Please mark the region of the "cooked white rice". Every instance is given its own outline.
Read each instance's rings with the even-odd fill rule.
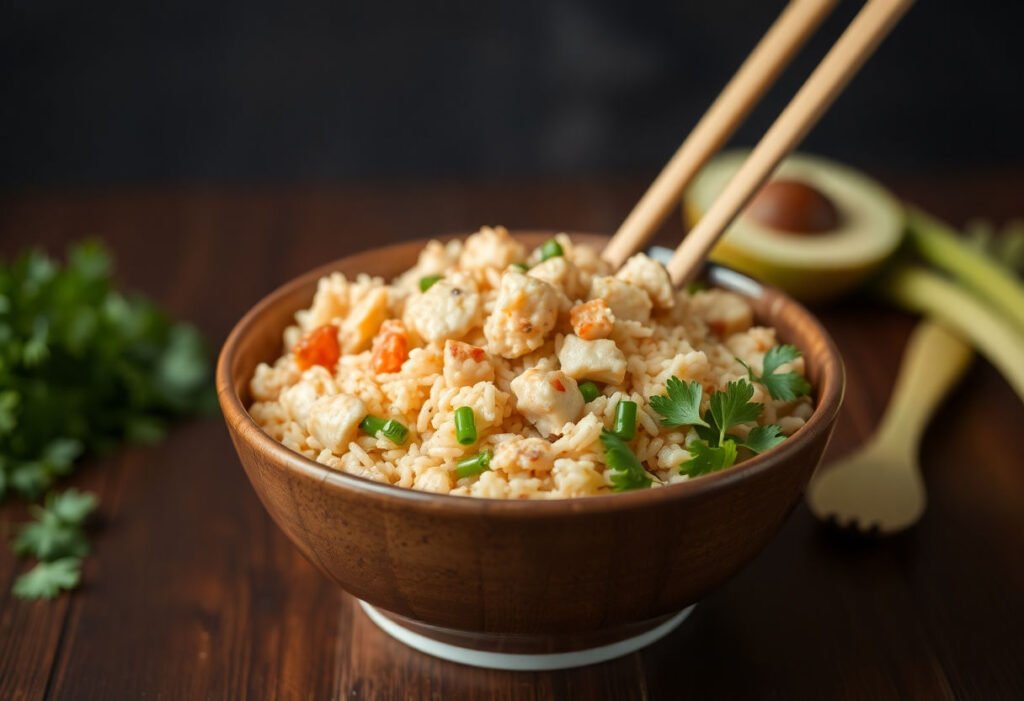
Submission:
[[[778,343],[773,329],[753,325],[752,309],[742,297],[724,290],[673,291],[661,265],[639,255],[613,276],[596,252],[557,235],[564,255],[541,262],[539,251],[530,252],[500,228],[484,228],[464,241],[430,242],[414,268],[391,282],[361,274],[353,281],[336,272],[321,279],[311,306],[295,314],[295,324],[284,331],[284,354],[272,365],[260,364],[251,380],[251,415],[270,436],[292,449],[331,468],[397,486],[458,495],[497,498],[567,498],[612,492],[599,437],[603,427],[612,428],[617,403],[628,398],[638,404],[637,432],[630,446],[649,471],[655,488],[688,478],[677,473],[693,431],[687,427],[663,428],[648,398],[664,393],[669,376],[701,382],[707,395],[748,374],[736,357],[760,372],[764,353]],[[812,412],[810,398],[777,402],[757,383],[753,400],[765,404],[760,422],[779,424],[787,436],[797,431]],[[303,370],[293,349],[306,335],[326,325],[332,325],[342,353],[332,368],[315,364]],[[409,438],[400,446],[357,429],[365,414],[397,420],[409,428]],[[479,438],[474,445],[461,446],[455,438],[454,413],[459,406],[472,407]],[[477,476],[456,478],[456,462],[485,450],[493,451],[490,469]],[[600,376],[602,394],[581,408],[576,382]],[[389,356],[381,346],[392,335],[404,336],[409,355]],[[436,273],[444,279],[421,293],[420,279]],[[803,374],[803,359],[796,359],[791,369]],[[526,274],[513,265],[521,261],[532,265]],[[387,358],[401,366],[391,373]],[[735,430],[741,435],[753,424]]]

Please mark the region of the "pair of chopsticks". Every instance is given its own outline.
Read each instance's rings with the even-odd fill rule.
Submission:
[[[869,0],[781,113],[716,200],[681,243],[667,267],[674,284],[682,285],[695,277],[711,248],[783,160],[803,139],[910,6],[914,0]],[[679,202],[683,191],[705,162],[724,144],[835,4],[835,0],[792,0],[784,10],[610,240],[601,256],[616,269],[635,251],[640,250]]]

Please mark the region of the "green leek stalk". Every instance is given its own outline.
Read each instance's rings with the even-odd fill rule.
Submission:
[[[914,265],[893,267],[877,281],[878,289],[888,298],[902,307],[924,314],[938,321],[974,345],[977,350],[995,366],[1024,402],[1024,325],[1019,328],[1010,320],[1006,305],[1020,289],[1001,288],[999,284],[988,284],[984,294],[979,286],[974,287],[989,301],[994,302],[992,295],[995,291],[1005,296],[997,311],[942,275]],[[943,267],[953,272],[960,272],[964,281],[968,278],[980,280],[987,276],[993,276],[998,267],[986,258],[983,265],[959,263],[967,255],[964,244],[956,243],[956,248],[946,248],[944,242],[931,248],[936,258],[928,257],[936,264],[941,257]],[[1023,301],[1014,316],[1018,319],[1024,311]],[[931,243],[939,240],[927,235]],[[1010,277],[1013,286],[1021,287]]]
[[[1024,286],[1009,268],[982,251],[967,245],[959,234],[943,222],[916,208],[908,207],[907,215],[908,219],[907,239],[909,244],[924,260],[954,276],[984,299],[1015,326],[1020,333],[1024,335]]]

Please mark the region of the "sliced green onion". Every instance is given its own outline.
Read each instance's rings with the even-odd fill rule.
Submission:
[[[419,279],[419,287],[421,292],[425,292],[437,282],[442,279],[443,275],[435,274],[433,275],[428,275]]]
[[[481,474],[489,469],[489,465],[492,455],[490,451],[486,450],[475,455],[464,458],[456,463],[455,473],[458,479]]]
[[[512,267],[516,268],[521,271],[525,272],[529,270],[529,265],[524,262],[516,262],[512,263]]]
[[[637,412],[637,404],[633,401],[625,400],[619,402],[616,408],[614,423],[614,433],[622,439],[626,441],[632,440],[636,434]]]
[[[564,256],[564,252],[559,243],[554,239],[550,239],[543,244],[540,249],[541,255],[541,260],[545,261],[552,258]]]
[[[382,434],[389,440],[397,445],[402,445],[405,441],[408,435],[408,428],[401,423],[392,419],[384,419],[368,414],[358,426],[367,434],[373,436],[377,436],[377,434]]]
[[[470,445],[476,442],[477,438],[477,430],[475,424],[475,418],[472,408],[467,406],[461,406],[456,409],[454,414],[455,432],[457,440],[461,445]]]
[[[601,394],[600,390],[594,382],[588,381],[579,384],[578,388],[583,397],[584,401],[587,403],[591,402]]]
[[[688,284],[686,288],[687,292],[692,295],[698,292],[710,289],[707,283],[700,281],[695,281]]]

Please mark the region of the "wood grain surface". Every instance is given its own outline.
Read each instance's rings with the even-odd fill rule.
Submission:
[[[612,663],[567,672],[527,674],[486,671],[449,664],[415,653],[388,638],[289,544],[256,500],[218,418],[180,425],[161,446],[127,449],[110,458],[89,460],[70,482],[100,493],[100,513],[81,589],[53,602],[23,602],[10,597],[10,583],[25,568],[0,547],[0,699],[534,699],[822,698],[1024,699],[1024,459],[1021,455],[1022,405],[993,370],[979,360],[937,415],[925,437],[921,456],[930,495],[929,509],[917,529],[891,540],[873,544],[846,540],[818,526],[803,505],[755,562],[701,604],[681,628],[655,646]],[[146,293],[197,324],[218,344],[247,307],[279,284],[316,265],[372,245],[476,227],[484,223],[612,232],[643,190],[644,180],[585,182],[371,184],[307,188],[187,189],[159,188],[0,196],[0,256],[33,244],[58,253],[72,240],[99,235],[113,248],[124,286]],[[848,372],[847,398],[829,454],[843,455],[871,431],[885,404],[913,318],[869,302],[847,302],[820,313],[844,353]],[[1024,215],[1024,173],[981,174],[889,180],[897,191],[958,224],[974,214],[1000,219]],[[0,509],[0,536],[24,515],[24,508],[9,503]],[[675,222],[663,230],[660,241],[672,243]]]

